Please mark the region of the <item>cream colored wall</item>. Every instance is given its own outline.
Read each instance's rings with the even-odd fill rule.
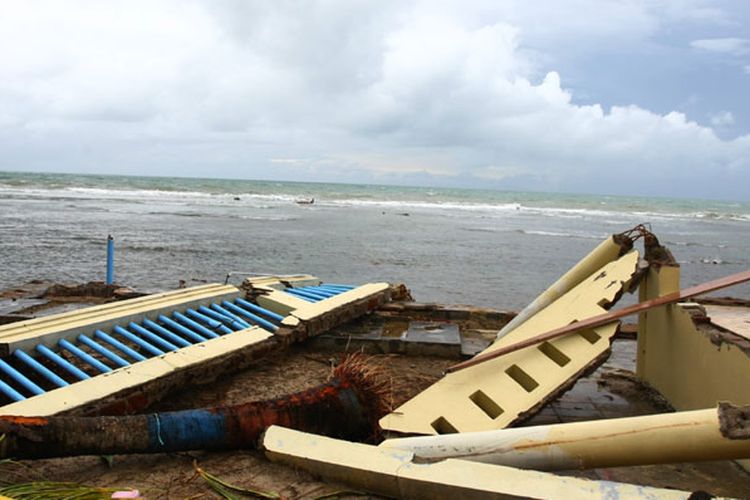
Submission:
[[[639,321],[637,375],[656,389],[678,410],[689,410],[715,407],[719,401],[727,401],[737,405],[750,405],[750,356],[735,345],[724,343],[718,346],[712,343],[708,335],[698,330],[689,314],[680,304],[657,308],[641,314]],[[659,270],[650,270],[641,285],[641,301],[679,290],[679,267],[664,267]],[[744,460],[741,465],[750,471],[750,461]]]
[[[637,374],[662,393],[677,410],[712,408],[720,401],[729,401],[736,405],[750,405],[750,356],[734,345],[724,343],[719,346],[712,343],[708,335],[699,331],[695,326],[688,312],[678,304],[658,308],[641,314],[639,325]],[[663,268],[659,271],[650,270],[645,282],[641,286],[641,300],[676,291],[679,287],[679,268]]]

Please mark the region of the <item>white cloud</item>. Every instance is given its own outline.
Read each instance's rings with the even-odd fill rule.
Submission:
[[[712,125],[716,127],[720,127],[734,124],[735,120],[734,116],[731,112],[727,111],[721,111],[710,116],[710,121]]]
[[[703,194],[704,178],[717,179],[722,174],[748,179],[750,137],[725,140],[680,113],[655,113],[637,106],[577,105],[573,91],[565,87],[566,77],[547,65],[543,50],[549,44],[624,44],[649,38],[663,21],[653,11],[654,2],[579,0],[564,7],[556,2],[533,6],[523,1],[453,2],[308,2],[180,2],[169,0],[160,2],[78,3],[7,3],[0,21],[0,44],[19,48],[0,52],[0,159],[0,168],[40,168],[95,169],[98,164],[128,172],[205,175],[208,167],[214,175],[266,178],[305,175],[307,180],[449,181],[464,184],[522,188],[641,192],[637,171],[647,171],[654,191],[670,189],[676,176],[693,185],[691,194]],[[694,41],[694,47],[706,50],[739,50],[743,43],[714,40]],[[697,0],[692,15],[676,8],[671,16],[721,17]],[[714,126],[729,124],[734,115],[728,111],[711,118]],[[524,43],[535,39],[534,51]]]
[[[745,55],[750,53],[750,40],[743,38],[713,38],[711,39],[700,39],[691,41],[690,44],[693,48],[705,51],[740,56]]]

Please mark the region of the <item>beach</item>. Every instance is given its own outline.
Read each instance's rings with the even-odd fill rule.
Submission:
[[[417,300],[512,309],[521,308],[607,236],[646,222],[681,264],[684,287],[750,268],[750,203],[734,202],[428,188],[238,180],[44,174],[0,172],[0,262],[0,288],[9,288],[36,278],[71,283],[104,279],[107,234],[115,238],[115,279],[145,292],[176,288],[182,279],[189,285],[224,280],[228,272],[277,273],[310,273],[330,282],[359,283],[378,281],[406,282]],[[748,297],[749,286],[738,286],[722,294]],[[294,202],[314,197],[313,205]],[[239,274],[229,282],[240,283]]]

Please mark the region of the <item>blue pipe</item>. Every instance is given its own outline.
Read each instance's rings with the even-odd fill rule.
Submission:
[[[313,299],[302,294],[301,294],[297,291],[291,288],[288,288],[283,291],[295,297],[308,302],[317,302],[317,299]]]
[[[181,337],[170,331],[158,324],[148,319],[144,319],[143,325],[148,328],[160,335],[164,336],[180,347],[187,347],[193,345]]]
[[[321,286],[325,286],[344,289],[346,290],[350,290],[356,288],[355,286],[351,285],[342,284],[330,283],[321,283],[320,287]]]
[[[235,315],[219,305],[212,302],[211,307],[212,309],[221,314],[229,317],[240,324],[242,324],[244,329],[250,328],[252,326],[243,319]]]
[[[155,356],[159,356],[165,354],[165,353],[156,347],[142,339],[133,334],[127,330],[123,328],[118,325],[114,325],[114,332],[124,337],[142,348]]]
[[[27,389],[35,395],[43,394],[45,391],[40,387],[7,363],[4,360],[0,359],[0,370]]]
[[[115,353],[103,346],[99,344],[90,338],[82,334],[78,335],[78,341],[83,344],[87,346],[116,364],[121,367],[125,367],[130,365],[130,363]]]
[[[171,314],[176,320],[182,323],[186,326],[198,331],[200,334],[209,338],[218,338],[219,335],[200,324],[192,320],[181,313],[176,311]]]
[[[7,396],[14,401],[21,401],[26,399],[25,397],[9,385],[4,382],[5,381],[0,380],[0,390]]]
[[[89,375],[50,349],[40,343],[35,349],[40,353],[76,377],[80,380],[85,380],[90,378]]]
[[[106,284],[110,285],[114,283],[114,240],[112,236],[108,234],[107,243],[107,256],[106,279]]]
[[[322,292],[321,292],[315,290],[311,290],[307,288],[296,288],[293,290],[303,293],[307,294],[319,300],[324,300],[330,297],[332,295],[328,295]]]
[[[277,326],[262,318],[245,310],[238,306],[227,301],[223,301],[222,305],[226,307],[232,311],[245,317],[249,319],[269,331],[274,332],[278,330],[278,326]]]
[[[308,301],[311,302],[317,302],[323,299],[312,294],[307,293],[297,289],[289,288],[284,291],[286,292]]]
[[[246,328],[243,323],[238,322],[227,316],[221,314],[204,306],[200,306],[198,310],[200,313],[212,318],[230,325],[235,331],[242,330]]]
[[[337,295],[340,293],[317,287],[302,287],[298,289],[304,291],[313,293],[324,296],[325,298],[329,298]]]
[[[128,328],[138,334],[157,345],[161,348],[170,351],[174,351],[179,349],[178,346],[166,340],[145,328],[133,322],[128,324]]]
[[[198,321],[205,323],[209,327],[219,331],[222,334],[226,334],[233,333],[233,330],[229,328],[220,322],[215,320],[192,309],[186,309],[186,315]]]
[[[90,355],[65,339],[60,339],[57,344],[62,348],[67,350],[85,362],[94,367],[104,374],[112,371],[110,367],[101,362]]]
[[[241,306],[244,308],[256,313],[261,314],[271,319],[281,322],[283,321],[284,317],[274,312],[252,303],[238,297],[235,301],[236,304]]]
[[[347,291],[349,290],[335,289],[329,288],[320,286],[322,287],[317,288],[323,292],[326,292],[332,294],[333,296],[338,295]]]
[[[95,337],[99,338],[137,361],[145,361],[147,358],[142,355],[109,335],[105,333],[100,330],[95,330]]]
[[[206,340],[206,338],[180,324],[164,315],[159,315],[158,320],[167,326],[184,335],[198,342],[202,342]]]
[[[187,308],[185,312],[186,316],[187,316],[197,321],[202,321],[207,327],[215,329],[222,325],[222,322],[206,316],[197,312],[193,309]]]
[[[59,387],[69,386],[68,382],[63,379],[33,358],[21,349],[16,349],[13,354],[16,357],[41,374],[51,382]]]

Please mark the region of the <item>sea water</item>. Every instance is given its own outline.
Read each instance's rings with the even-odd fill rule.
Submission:
[[[311,273],[329,282],[356,284],[377,281],[406,282],[417,300],[516,309],[525,305],[607,236],[646,222],[681,264],[684,287],[750,268],[750,203],[740,202],[412,187],[234,180],[21,173],[0,172],[0,288],[12,287],[33,279],[78,282],[105,278],[107,234],[115,237],[115,275],[117,282],[146,291],[176,288],[181,279],[189,285],[223,281],[228,272],[277,273]],[[746,284],[721,293],[749,297],[750,289]],[[313,197],[314,204],[295,203]],[[230,281],[238,284],[242,277],[235,274]]]

